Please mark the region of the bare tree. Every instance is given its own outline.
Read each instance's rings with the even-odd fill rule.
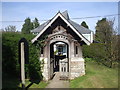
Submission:
[[[16,26],[8,25],[10,26],[5,27],[5,31],[8,32],[16,32]]]

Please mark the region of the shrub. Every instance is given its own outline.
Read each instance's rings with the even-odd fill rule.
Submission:
[[[13,32],[15,33],[10,33],[4,32],[2,35],[2,66],[3,76],[7,76],[9,78],[16,77],[20,77],[20,67],[18,59],[18,44],[19,40],[23,37],[26,38],[29,43],[29,64],[24,66],[26,67],[25,68],[26,78],[29,78],[33,80],[34,79],[42,79],[41,69],[39,60],[36,46],[31,43],[31,39],[35,36],[31,34],[23,34],[17,33]],[[37,78],[32,78],[35,77]]]
[[[101,62],[104,61],[105,57],[105,53],[106,53],[104,49],[104,44],[98,43],[92,43],[91,45],[87,46],[88,45],[83,45],[83,56],[86,58],[92,58],[96,60],[97,62]]]
[[[118,65],[118,60],[112,60],[112,58],[108,56],[110,55],[107,53],[111,53],[107,51],[106,52],[106,48],[105,44],[101,43],[92,43],[91,45],[87,46],[88,45],[83,45],[83,56],[86,58],[91,58],[98,62],[100,64],[101,63],[108,67],[110,67],[112,61],[112,67],[117,67]]]

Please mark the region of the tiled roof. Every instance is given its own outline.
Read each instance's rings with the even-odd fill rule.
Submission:
[[[75,29],[76,27],[76,31],[77,29],[79,33],[80,32],[82,34],[90,34],[91,32],[92,31],[82,26],[71,20],[68,20],[72,25]]]
[[[36,28],[30,31],[33,32],[40,32],[50,21],[49,19],[48,21],[42,24]]]
[[[91,32],[92,31],[84,27],[69,19],[69,16],[67,10],[61,13],[68,21],[79,33],[84,34],[90,34]],[[43,31],[43,28],[52,20],[48,20],[48,21],[42,24],[36,28],[30,31],[32,32],[36,32],[39,33],[42,29]]]

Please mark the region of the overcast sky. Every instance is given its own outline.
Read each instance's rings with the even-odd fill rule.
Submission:
[[[68,11],[70,18],[79,18],[83,17],[100,16],[109,15],[114,14],[118,14],[118,3],[116,2],[74,2],[55,2],[15,2],[3,2],[2,5],[2,21],[10,21],[8,22],[2,22],[2,28],[4,28],[9,25],[15,25],[19,31],[20,31],[24,22],[11,22],[14,21],[23,21],[28,17],[30,17],[33,21],[36,16],[39,20],[40,24],[41,24],[45,21],[41,21],[42,20],[46,20],[51,19],[60,9],[60,12],[62,12],[66,10],[68,10]],[[98,17],[96,18],[77,19],[71,19],[74,21],[80,24],[82,21],[86,21],[87,25],[89,26],[90,30],[95,31],[95,27],[98,20],[99,20],[104,17]],[[115,16],[115,20],[116,19],[115,24],[117,27],[118,21],[117,15]],[[114,17],[113,16],[109,17],[106,18],[110,19]]]

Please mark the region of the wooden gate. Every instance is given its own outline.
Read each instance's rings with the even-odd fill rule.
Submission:
[[[68,58],[64,58],[66,59],[59,60],[59,64],[60,72],[60,79],[63,80],[68,79],[69,78],[68,65]]]

